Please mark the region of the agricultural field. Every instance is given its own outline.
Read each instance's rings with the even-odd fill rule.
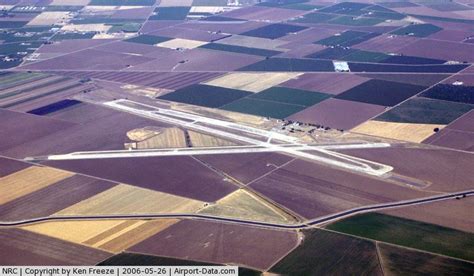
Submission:
[[[352,129],[353,132],[376,136],[405,141],[409,142],[420,143],[436,133],[436,131],[443,129],[446,125],[428,124],[421,124],[405,123],[389,122],[370,120]]]
[[[144,241],[128,249],[129,252],[145,254],[149,254],[182,259],[185,258],[197,261],[206,261],[214,263],[233,263],[260,270],[267,269],[276,261],[282,257],[297,245],[297,234],[289,231],[271,230],[260,229],[252,227],[229,225],[224,224],[194,221],[181,221]],[[211,254],[216,250],[221,250],[219,254]],[[247,250],[251,247],[252,251]]]
[[[0,183],[1,191],[0,204],[4,204],[14,200],[23,196],[41,189],[74,175],[75,174],[69,172],[46,167],[32,166],[0,178]]]
[[[357,236],[363,237],[417,249],[449,256],[469,261],[474,260],[474,245],[472,242],[472,233],[463,232],[449,228],[434,225],[375,213],[357,216],[328,225],[328,229]]]
[[[471,275],[474,271],[472,200],[474,193],[474,5],[468,0],[339,1],[307,0],[0,0],[0,265],[238,265],[241,275],[434,275]]]
[[[21,229],[35,233],[86,246],[113,253],[118,253],[160,232],[179,221],[172,219],[164,220],[149,221],[141,220],[119,220],[85,221],[73,221],[51,222],[36,224],[23,227]]]
[[[120,184],[101,193],[99,193],[78,203],[68,207],[58,212],[57,215],[102,215],[139,214],[172,213],[182,213],[193,212],[203,207],[205,203],[150,190],[122,184]]]
[[[316,229],[308,230],[302,232],[303,240],[301,245],[271,268],[270,271],[275,273],[287,275],[298,275],[343,274],[347,273],[352,274],[383,275],[379,263],[376,250],[375,245],[372,241],[363,240],[323,230]]]

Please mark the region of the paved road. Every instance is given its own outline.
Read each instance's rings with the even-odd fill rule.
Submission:
[[[398,207],[423,204],[438,201],[453,199],[457,197],[474,195],[474,189],[465,191],[434,196],[417,199],[394,202],[360,207],[318,218],[306,221],[302,223],[289,225],[246,220],[221,217],[199,214],[166,214],[132,215],[110,215],[88,216],[56,216],[36,218],[18,221],[4,222],[0,222],[0,227],[7,227],[20,226],[34,223],[52,221],[77,220],[121,219],[148,219],[171,218],[198,219],[202,220],[215,221],[245,225],[284,229],[303,229],[308,228],[357,214],[362,213]]]

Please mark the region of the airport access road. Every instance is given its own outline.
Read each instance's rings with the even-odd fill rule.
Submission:
[[[304,229],[314,227],[351,216],[363,213],[388,209],[424,204],[446,200],[450,200],[461,197],[474,196],[474,189],[464,191],[449,193],[416,199],[399,201],[395,202],[370,205],[355,208],[325,216],[305,221],[305,222],[294,224],[285,224],[271,223],[224,217],[200,214],[148,214],[118,215],[76,216],[54,216],[34,218],[25,220],[0,222],[0,227],[14,227],[43,222],[56,221],[83,220],[126,219],[157,219],[166,218],[193,219],[222,222],[261,227],[280,229]]]

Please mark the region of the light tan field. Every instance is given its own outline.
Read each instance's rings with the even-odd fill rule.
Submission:
[[[137,149],[163,148],[181,148],[186,147],[186,141],[184,135],[184,131],[175,127],[170,128],[166,128],[162,129],[160,133],[145,140],[137,142]]]
[[[86,12],[98,12],[109,11],[124,10],[137,9],[147,7],[145,6],[127,6],[129,5],[121,6],[114,6],[110,5],[108,6],[99,6],[89,5],[85,7],[84,7],[83,11]]]
[[[243,90],[251,92],[259,92],[284,82],[294,78],[300,75],[300,73],[230,73],[219,78],[207,82],[204,84],[227,88]]]
[[[157,88],[147,87],[135,85],[128,84],[120,87],[121,88],[126,90],[130,93],[137,95],[144,96],[152,98],[155,98],[162,95],[174,91],[169,89]]]
[[[65,171],[48,167],[32,166],[9,175],[0,178],[0,205],[15,199],[46,187],[64,179],[72,176],[75,174]]]
[[[233,146],[237,145],[236,143],[213,136],[208,135],[197,132],[192,131],[188,131],[188,133],[190,137],[191,143],[193,147],[208,147],[229,146]]]
[[[97,33],[91,38],[94,39],[126,39],[136,35],[134,34],[136,33]]]
[[[51,25],[63,22],[67,20],[70,16],[69,17],[69,12],[53,11],[55,12],[43,12],[41,13],[30,21],[27,25]]]
[[[161,7],[166,7],[181,6],[188,7],[192,6],[193,0],[161,0],[158,6]]]
[[[150,138],[161,133],[161,128],[157,127],[155,127],[149,126],[151,127],[147,127],[135,129],[128,131],[126,135],[130,140],[135,141],[142,141]]]
[[[205,42],[196,40],[183,39],[179,38],[176,38],[171,40],[156,44],[155,46],[173,49],[179,49],[177,48],[186,49],[193,49],[199,47],[208,43],[209,42]]]
[[[211,13],[215,14],[216,13],[220,13],[229,9],[227,7],[217,6],[194,6],[190,8],[190,13]]]
[[[442,129],[446,125],[424,124],[398,123],[390,122],[384,122],[380,121],[370,120],[352,129],[351,131],[357,133],[370,135],[393,139],[411,142],[419,143],[435,133],[434,130],[436,128]]]
[[[115,253],[121,252],[127,248],[132,246],[161,231],[179,221],[176,219],[164,219],[162,220],[147,221],[145,220],[119,220],[77,221],[61,221],[41,223],[22,227],[22,229],[71,242],[80,244],[104,250]]]
[[[110,25],[108,26],[104,24],[68,24],[70,25],[66,25],[61,28],[62,31],[71,32],[107,32],[112,26]]]
[[[219,43],[222,44],[232,45],[245,47],[254,48],[273,50],[284,51],[283,45],[288,44],[288,41],[276,39],[262,38],[258,37],[254,37],[242,35],[233,35],[219,40]]]
[[[174,224],[180,221],[176,219],[161,219],[157,220],[149,221],[143,224],[120,235],[116,235],[111,239],[109,238],[107,242],[101,244],[99,248],[105,250],[112,252],[120,252],[162,231]]]
[[[90,0],[53,0],[51,4],[49,5],[54,5],[63,6],[61,5],[70,6],[87,6],[85,5],[89,4]]]
[[[203,202],[147,189],[121,184],[114,187],[69,207],[58,212],[57,215],[108,215],[131,214],[150,214],[173,213],[191,213],[196,211],[204,206]]]
[[[198,212],[200,213],[226,217],[268,222],[287,223],[294,222],[294,219],[264,201],[256,196],[242,189],[240,189],[217,201],[216,204],[210,205]]]

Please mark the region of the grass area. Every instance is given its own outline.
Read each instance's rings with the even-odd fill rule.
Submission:
[[[16,85],[24,81],[30,80],[31,81],[46,76],[46,74],[40,73],[22,73],[24,72],[18,73],[9,73],[11,72],[4,74],[0,75],[0,89],[5,89]]]
[[[259,71],[282,72],[333,72],[334,69],[332,61],[318,60],[303,59],[281,58],[270,58],[244,67],[239,69],[238,71]]]
[[[306,108],[305,106],[299,105],[288,104],[280,102],[258,99],[247,97],[230,103],[221,107],[221,109],[237,112],[255,115],[265,117],[270,117],[280,119],[286,118],[287,117]]]
[[[199,47],[202,48],[221,51],[238,53],[245,54],[269,57],[283,53],[279,51],[263,49],[246,47],[233,45],[229,45],[216,43],[209,43]]]
[[[127,42],[139,43],[141,44],[154,45],[163,42],[171,40],[172,38],[158,36],[148,35],[141,35],[125,40]]]
[[[392,34],[401,35],[407,35],[419,37],[426,37],[443,29],[439,27],[431,24],[413,24],[411,25],[410,25],[392,32]]]
[[[474,108],[474,105],[425,98],[421,97],[417,97],[409,100],[377,117],[375,120],[392,122],[411,123],[434,124],[448,124],[464,114]]]
[[[80,10],[84,7],[82,6],[61,5],[49,5],[47,6],[46,6],[44,11],[71,11],[69,12],[78,11]]]
[[[464,86],[445,84],[439,84],[422,93],[421,96],[428,98],[436,99],[455,102],[474,104],[474,87],[470,86]]]
[[[348,54],[341,58],[346,61],[361,62],[375,62],[375,63],[383,61],[390,57],[390,56],[383,53],[377,52],[365,51],[359,50]]]
[[[372,26],[383,22],[386,20],[382,19],[373,17],[361,17],[345,16],[341,16],[330,20],[326,23],[334,24],[352,26]]]
[[[79,84],[72,84],[65,87],[64,87],[49,91],[49,92],[43,94],[37,95],[24,99],[19,100],[11,103],[0,106],[2,108],[8,108],[30,101],[38,99],[44,97],[54,94],[69,90],[77,87],[81,85],[81,84],[77,83]]]
[[[394,64],[390,64],[386,63],[382,64],[362,63],[351,62],[349,65],[351,72],[388,72],[411,73],[409,72],[418,73],[455,73],[460,71],[470,65],[463,64],[445,65],[446,64],[438,65],[414,65]]]
[[[111,24],[112,26],[108,31],[108,33],[118,33],[122,32],[127,33],[135,33],[139,31],[142,25],[141,23],[131,22],[127,22],[125,23],[115,24]]]
[[[155,14],[149,17],[149,20],[182,20],[186,19],[190,9],[190,7],[159,7],[155,9]]]
[[[18,28],[22,27],[28,23],[28,21],[0,21],[0,28],[4,29],[7,28]]]
[[[301,10],[308,11],[318,9],[324,6],[316,5],[301,3],[295,3],[297,4],[292,4],[280,6],[280,8],[290,9],[297,10]]]
[[[300,105],[308,107],[331,97],[332,96],[324,93],[313,92],[297,89],[282,87],[273,87],[263,91],[249,96],[248,98],[255,99],[259,99],[279,102],[289,104]]]
[[[226,0],[193,0],[192,5],[193,6],[227,6],[228,1]]]
[[[51,40],[56,41],[64,40],[79,39],[91,39],[95,34],[94,32],[90,32],[80,33],[73,32],[69,33],[56,33],[51,39]]]
[[[56,102],[28,111],[27,113],[38,115],[45,115],[74,106],[80,104],[81,104],[81,102],[76,100],[65,99],[60,101]]]
[[[372,79],[348,90],[336,96],[339,99],[348,100],[386,106],[393,106],[415,95],[425,89],[427,87],[397,82],[394,82],[383,80]]]
[[[316,44],[320,44],[328,46],[349,46],[354,45],[374,37],[379,35],[379,34],[356,31],[349,30],[338,35],[336,35],[314,42]]]
[[[363,15],[367,17],[371,17],[378,18],[384,20],[399,20],[404,18],[405,16],[405,15],[398,13],[394,12],[376,11],[372,11],[370,12],[372,13]]]
[[[362,237],[422,250],[435,253],[467,260],[474,261],[474,234],[431,224],[406,219],[375,213],[369,213],[348,218],[331,224],[326,228],[336,231]]]
[[[314,13],[305,14],[304,16],[303,16],[294,20],[293,21],[293,22],[302,23],[323,23],[328,21],[339,16],[335,15],[322,13],[316,12]]]
[[[331,13],[345,14],[356,15],[363,13],[361,10],[370,6],[372,5],[368,4],[362,3],[357,3],[346,2],[342,3],[341,3],[330,6],[322,9],[321,11]]]
[[[21,59],[14,59],[16,60],[7,61],[1,60],[0,63],[0,69],[7,69],[15,67],[21,64],[24,61]]]
[[[318,9],[324,7],[324,6],[319,5],[315,5],[312,3],[307,3],[311,1],[307,0],[270,0],[272,1],[268,1],[257,4],[257,6],[275,7],[280,8],[297,10],[301,10],[308,11]]]
[[[324,59],[330,59],[332,60],[337,59],[341,59],[341,61],[343,57],[348,55],[358,50],[344,47],[330,47],[325,49],[311,54],[306,56],[307,58]]]
[[[388,56],[388,58],[380,62],[382,63],[395,64],[410,64],[408,65],[417,64],[442,64],[446,62],[445,60],[434,59],[418,57],[410,56]]]
[[[215,86],[203,85],[191,85],[160,97],[160,99],[191,104],[196,105],[215,108],[216,107],[220,107],[224,105],[234,101],[251,94],[250,92],[233,89],[224,88]]]
[[[32,41],[27,43],[25,42],[18,42],[0,45],[0,54],[3,55],[17,55],[17,53],[25,52],[27,53],[31,53],[35,51],[36,49],[42,45],[42,42],[34,41]],[[22,54],[20,55],[24,55],[26,54]]]
[[[315,229],[303,231],[304,237],[303,243],[269,270],[271,272],[286,275],[373,275],[380,274],[380,270],[375,245],[373,242],[323,230]]]
[[[151,6],[155,4],[156,0],[90,0],[92,1],[88,4],[90,5],[103,6]]]
[[[379,246],[380,254],[383,261],[384,271],[394,275],[470,275],[474,269],[474,264],[441,256],[402,248],[386,244],[380,243]]]
[[[279,38],[285,36],[290,33],[295,33],[303,30],[307,28],[307,27],[293,25],[285,24],[270,24],[272,25],[267,25],[259,28],[242,33],[241,35],[257,37],[273,39]]]

